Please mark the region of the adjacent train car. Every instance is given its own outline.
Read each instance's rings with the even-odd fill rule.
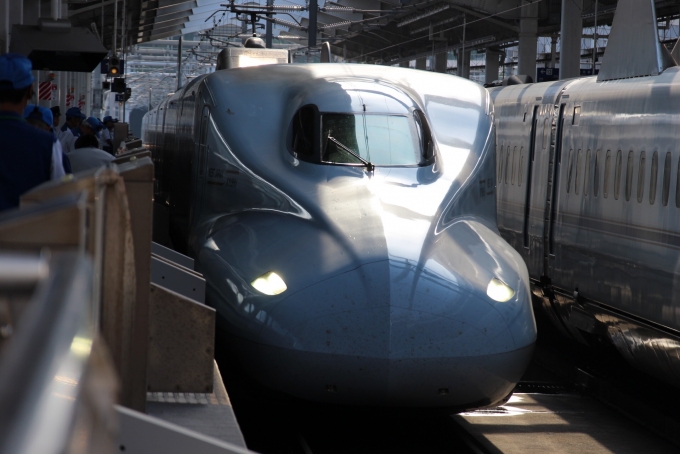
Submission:
[[[614,345],[631,364],[676,386],[680,386],[680,147],[680,67],[658,39],[654,2],[619,1],[599,74],[595,77],[491,89],[496,114],[497,144],[498,223],[500,232],[526,260],[537,304],[564,334],[596,348],[603,342]],[[672,55],[680,57],[677,43]]]
[[[460,410],[493,405],[508,397],[529,363],[536,336],[527,270],[520,256],[497,234],[493,110],[487,89],[461,78],[406,69],[362,65],[318,64],[314,65],[277,65],[223,70],[197,78],[144,117],[144,142],[152,149],[157,171],[155,201],[169,208],[171,238],[175,247],[192,255],[207,281],[207,300],[218,312],[218,324],[229,334],[248,373],[262,384],[302,398],[329,403],[402,407],[446,407]]]

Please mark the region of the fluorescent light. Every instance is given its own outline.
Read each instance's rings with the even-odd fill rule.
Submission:
[[[514,290],[506,284],[497,278],[493,278],[489,283],[487,289],[487,295],[494,300],[500,302],[506,302],[512,298],[515,294]]]
[[[277,295],[287,290],[287,286],[283,280],[279,275],[272,271],[271,271],[254,280],[251,284],[255,289],[267,295]]]

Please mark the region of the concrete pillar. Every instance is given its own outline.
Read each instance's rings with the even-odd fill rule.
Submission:
[[[582,33],[582,20],[581,15],[583,7],[583,0],[563,0],[562,5],[561,30],[560,43],[560,79],[566,79],[580,76],[580,52]]]
[[[469,80],[470,74],[470,65],[471,51],[467,50],[466,49],[464,53],[462,48],[457,49],[457,74],[459,77],[468,78]]]
[[[426,70],[426,61],[427,61],[426,57],[424,57],[416,59],[416,69],[421,70]]]
[[[399,67],[405,68],[409,68],[410,61],[403,61],[399,63]]]
[[[435,54],[434,71],[440,73],[446,73],[448,56],[448,52],[443,52],[441,53]]]
[[[27,0],[24,2],[23,13],[23,23],[26,25],[37,25],[38,21],[40,17],[41,9],[41,4],[40,0]]]
[[[487,48],[485,56],[485,83],[489,84],[498,79],[499,77],[499,71],[500,53]]]
[[[556,66],[557,52],[557,37],[558,36],[555,35],[551,36],[551,60],[549,66],[551,68],[555,68]]]
[[[518,68],[518,74],[531,76],[534,80],[536,77],[536,65],[538,16],[538,1],[528,6],[524,6],[521,10],[520,22]],[[526,0],[522,3],[527,3]]]
[[[8,53],[11,40],[11,36],[12,24],[23,24],[23,0],[0,0],[0,54]]]

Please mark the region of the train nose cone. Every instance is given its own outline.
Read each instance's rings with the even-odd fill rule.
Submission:
[[[259,349],[262,368],[257,375],[278,377],[280,387],[300,397],[323,401],[364,405],[469,407],[490,404],[506,396],[522,374],[531,353],[531,345],[514,345],[511,323],[486,299],[458,285],[452,279],[439,276],[427,270],[419,270],[404,261],[386,260],[364,265],[306,289],[282,301],[270,313],[269,323],[262,328]]]

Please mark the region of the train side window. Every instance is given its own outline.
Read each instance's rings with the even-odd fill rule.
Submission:
[[[601,150],[597,150],[595,157],[595,163],[593,183],[593,196],[598,198],[599,192],[599,176],[601,164]]]
[[[521,185],[523,178],[524,157],[524,149],[522,146],[520,149],[520,159],[518,173],[518,186],[522,186]]]
[[[567,172],[567,187],[566,189],[568,194],[570,191],[571,183],[572,179],[573,165],[573,149],[570,149],[568,161]]]
[[[625,193],[626,201],[629,201],[631,196],[632,190],[633,175],[634,161],[634,153],[631,149],[628,154],[627,163],[627,167],[625,187]]]
[[[656,196],[657,185],[658,173],[658,153],[656,150],[653,154],[651,167],[650,184],[650,195],[649,197],[650,205],[654,205]]]
[[[605,169],[603,191],[604,198],[608,198],[609,185],[611,166],[611,151],[607,150],[606,154],[605,163]]]
[[[423,157],[426,162],[429,162],[434,156],[435,147],[430,128],[423,112],[419,110],[414,110],[414,117],[419,135],[420,135],[422,130],[421,144]]]
[[[517,167],[517,147],[515,146],[513,150],[512,161],[512,163],[511,184],[513,185],[515,184],[515,180]]]
[[[551,128],[551,124],[549,122],[550,118],[546,118],[544,121],[543,129],[543,133],[542,148],[546,149],[549,142],[549,137]]]
[[[573,112],[572,125],[577,126],[579,125],[580,118],[581,106],[575,106]]]
[[[510,157],[510,148],[509,145],[506,149],[505,169],[505,184],[507,185],[509,181],[509,177]]]
[[[583,160],[582,157],[582,151],[580,148],[577,153],[576,163],[575,174],[575,192],[578,196],[580,189],[580,181],[579,177],[581,176],[583,172],[581,172],[581,165]]]
[[[641,203],[643,198],[645,174],[646,152],[642,151],[640,155],[638,174],[638,179],[637,198],[639,203]]]
[[[622,159],[622,153],[619,149],[617,153],[615,173],[614,190],[614,196],[616,200],[618,200],[620,192],[621,175]]]
[[[676,207],[680,209],[680,159],[678,162],[678,168],[676,182]]]
[[[502,182],[503,170],[503,156],[504,158],[503,151],[503,145],[501,145],[500,150],[497,157],[498,161],[498,169],[497,182],[500,183]]]
[[[670,185],[671,170],[672,162],[672,157],[670,152],[667,152],[665,159],[664,170],[663,188],[662,199],[662,205],[667,207],[669,197]]]
[[[584,196],[587,196],[589,187],[590,177],[591,154],[591,150],[589,148],[586,153],[585,169],[584,178]]]

